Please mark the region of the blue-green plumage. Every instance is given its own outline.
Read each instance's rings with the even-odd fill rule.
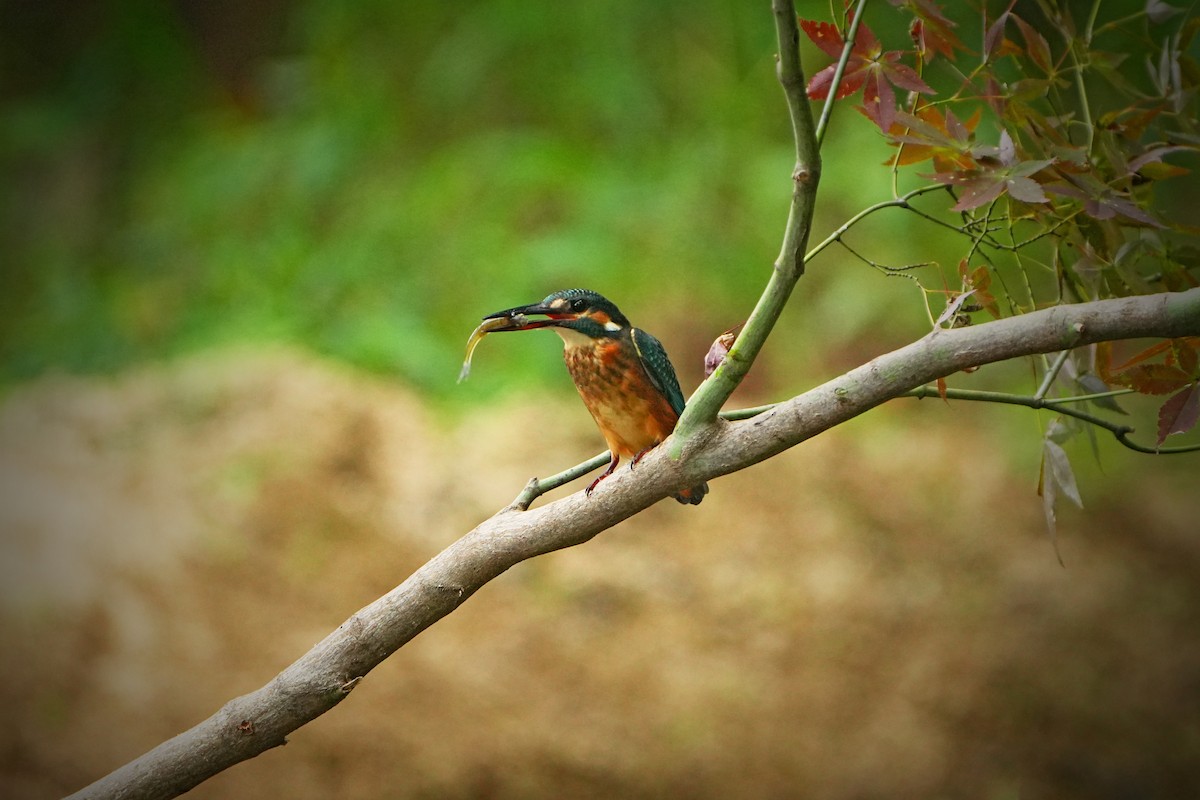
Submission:
[[[498,312],[489,317],[522,321],[496,330],[524,330],[551,326],[564,340],[564,360],[582,399],[609,445],[611,457],[608,469],[588,487],[588,493],[615,469],[622,457],[631,458],[631,464],[670,435],[686,404],[674,369],[661,343],[649,333],[634,327],[612,302],[591,290],[569,289],[553,293],[539,303]],[[709,489],[704,483],[674,495],[681,503],[698,504]],[[549,319],[529,321],[531,315],[545,315]]]
[[[639,359],[649,378],[657,390],[665,395],[669,403],[677,416],[682,415],[685,405],[685,401],[674,369],[660,341],[649,333],[637,328],[629,328],[630,337]]]

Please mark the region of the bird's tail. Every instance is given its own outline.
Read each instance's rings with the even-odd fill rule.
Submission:
[[[682,504],[698,505],[709,491],[707,483],[702,483],[697,486],[682,491],[674,496],[677,501]]]

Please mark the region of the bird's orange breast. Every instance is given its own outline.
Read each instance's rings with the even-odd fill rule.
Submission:
[[[623,457],[631,457],[667,438],[673,430],[678,418],[667,399],[651,382],[630,344],[615,340],[565,347],[564,358],[578,391],[613,453]]]

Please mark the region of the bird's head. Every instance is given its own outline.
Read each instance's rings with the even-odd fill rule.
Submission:
[[[525,330],[548,327],[554,327],[567,344],[581,344],[585,341],[616,337],[629,329],[630,323],[614,304],[596,292],[583,289],[569,289],[553,293],[538,303],[513,308],[491,314],[483,319],[509,320],[509,324],[502,324],[491,328],[491,332]],[[528,319],[533,316],[546,317],[542,319]]]

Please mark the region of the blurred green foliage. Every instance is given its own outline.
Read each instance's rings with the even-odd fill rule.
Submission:
[[[746,315],[771,266],[785,219],[792,155],[786,113],[773,70],[774,32],[768,3],[649,4],[634,0],[564,5],[505,0],[453,4],[269,2],[247,4],[116,0],[89,5],[57,1],[9,5],[3,36],[3,214],[2,375],[7,382],[55,369],[96,373],[234,341],[290,341],[371,370],[396,374],[436,395],[450,394],[466,336],[481,315],[575,284],[599,289],[672,345],[686,384],[695,384],[708,340]],[[899,287],[857,263],[843,270],[827,255],[804,308],[787,319],[759,380],[813,366],[810,343],[834,326],[843,342],[887,319]],[[828,144],[818,237],[863,205],[888,195],[887,147],[848,109],[840,113]],[[485,345],[471,394],[485,397],[505,381],[560,377],[553,337],[510,337],[505,346]],[[914,221],[899,213],[873,226],[896,261],[929,257],[903,244]],[[919,302],[903,318],[920,325]],[[827,14],[824,4],[801,13]]]
[[[0,38],[0,158],[5,176],[0,193],[5,290],[0,295],[0,383],[53,371],[100,372],[231,343],[285,341],[402,380],[442,399],[476,403],[519,383],[562,380],[556,338],[544,334],[484,343],[469,390],[454,387],[465,338],[483,314],[574,285],[599,289],[667,343],[688,391],[700,380],[702,357],[714,336],[745,318],[769,273],[785,222],[793,156],[786,110],[774,73],[775,32],[768,4],[701,0],[683,5],[621,0],[565,5],[509,0],[433,3],[176,0],[7,3]],[[912,282],[890,280],[833,246],[816,259],[746,388],[761,398],[794,391],[916,336],[928,327],[923,297]],[[859,210],[892,195],[888,146],[848,100],[835,116],[826,144],[814,243]],[[935,260],[946,278],[922,271],[925,287],[956,284],[963,239],[910,213],[890,211],[870,217],[846,236],[860,254],[891,266]],[[887,47],[911,47],[903,16],[879,2],[866,17]],[[969,43],[983,34],[978,12],[960,8],[958,34]],[[829,60],[806,41],[801,45],[810,76]],[[799,2],[801,17],[829,18],[828,3]],[[997,128],[986,116],[976,135],[996,142]],[[925,182],[907,173],[901,190]]]

